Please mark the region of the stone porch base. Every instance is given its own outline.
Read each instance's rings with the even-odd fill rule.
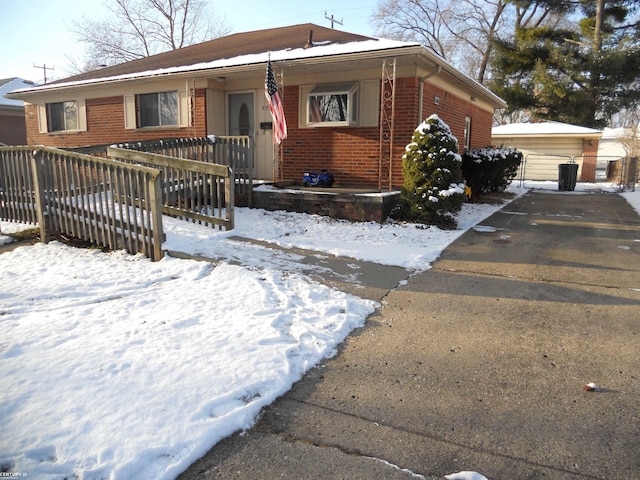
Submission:
[[[387,218],[390,212],[400,199],[400,192],[398,191],[380,193],[374,190],[339,188],[324,188],[302,187],[278,188],[271,186],[262,186],[253,190],[253,207],[273,211],[280,210],[321,215],[339,219],[345,219],[353,221],[374,221],[382,224]]]

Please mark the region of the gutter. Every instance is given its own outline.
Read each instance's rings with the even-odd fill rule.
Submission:
[[[504,100],[480,83],[472,78],[461,72],[450,63],[432,51],[422,46],[422,49],[420,53],[432,63],[438,65],[453,77],[465,86],[487,98],[500,106],[497,108],[506,108],[507,104]]]
[[[189,65],[122,74],[113,76],[76,81],[67,81],[63,80],[29,89],[18,89],[6,94],[7,98],[24,100],[27,96],[42,93],[46,94],[57,91],[76,88],[88,88],[107,85],[115,85],[125,82],[171,76],[175,78],[191,78],[195,75],[213,75],[242,73],[266,68],[269,52],[262,52],[257,54],[243,55],[238,58],[247,57],[247,61],[234,64],[224,64],[216,66],[210,66],[206,64],[229,61],[229,59],[221,59]],[[287,51],[279,59],[275,52],[271,52],[271,65],[303,63],[318,65],[334,63],[339,60],[353,58],[364,59],[389,57],[409,53],[415,48],[421,48],[416,44],[382,48],[375,48],[352,52],[340,52],[323,55],[309,56],[304,53],[314,49],[299,49],[300,55],[286,55],[292,52]],[[322,47],[313,47],[317,49]]]
[[[230,63],[224,65],[233,59],[219,59],[208,62],[171,68],[162,68],[144,72],[130,73],[81,81],[62,81],[30,89],[20,89],[6,94],[6,98],[23,100],[27,99],[33,95],[49,93],[67,89],[99,87],[106,85],[115,85],[125,82],[171,76],[178,79],[191,78],[195,75],[211,75],[215,76],[227,73],[231,74],[253,71],[259,68],[264,69],[268,59],[268,51],[256,54],[242,55],[238,57],[238,63],[234,64]],[[272,64],[285,63],[330,64],[351,58],[365,60],[396,56],[413,55],[421,56],[426,61],[434,65],[436,69],[433,75],[441,74],[444,70],[462,84],[502,108],[507,106],[503,99],[499,97],[482,85],[458,70],[446,61],[425,47],[415,43],[367,49],[359,51],[345,51],[326,54],[309,56],[304,53],[314,49],[321,50],[321,46],[310,49],[297,49],[299,53],[291,51],[271,52]],[[223,64],[217,66],[206,66],[218,62]],[[242,57],[246,57],[246,61],[242,62]]]
[[[538,138],[564,138],[587,139],[598,139],[602,138],[603,132],[585,133],[573,133],[551,132],[549,133],[536,133],[500,134],[502,133],[494,134],[492,132],[492,138],[500,139],[515,138],[521,139]]]

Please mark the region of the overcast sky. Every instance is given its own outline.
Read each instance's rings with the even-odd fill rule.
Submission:
[[[83,16],[98,21],[106,12],[103,0],[0,0],[0,15],[2,19],[0,30],[0,78],[18,77],[42,83],[44,78],[43,69],[33,67],[54,67],[46,72],[49,80],[67,77],[71,74],[69,58],[82,59],[85,47],[76,41],[68,28],[74,20],[81,20]],[[334,28],[365,35],[373,36],[373,28],[369,25],[369,21],[376,8],[377,0],[326,0],[311,2],[296,0],[246,0],[239,2],[224,0],[211,0],[213,5],[213,10],[225,18],[234,33],[304,23],[313,23],[330,28],[332,22],[324,17],[333,15],[335,20],[342,21],[343,25],[335,24]]]

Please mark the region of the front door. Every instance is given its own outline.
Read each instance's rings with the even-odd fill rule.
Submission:
[[[229,118],[229,135],[233,136],[242,135],[247,135],[251,137],[254,147],[255,164],[252,165],[254,178],[265,180],[272,180],[274,175],[273,168],[273,156],[271,147],[272,141],[271,131],[268,129],[260,129],[256,128],[255,102],[255,96],[253,92],[245,93],[229,94],[228,98]],[[266,118],[262,118],[264,115],[264,107],[260,104],[258,108],[261,115],[257,121],[264,122]],[[260,100],[264,100],[264,95],[260,95],[258,98],[261,103],[267,103]],[[267,107],[266,115],[270,115]]]

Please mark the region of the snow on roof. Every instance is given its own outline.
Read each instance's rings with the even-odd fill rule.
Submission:
[[[600,130],[558,122],[548,122],[538,122],[516,123],[497,126],[492,128],[492,136],[500,136],[553,135],[590,136],[602,134]]]
[[[36,84],[29,80],[25,80],[21,78],[13,77],[14,78],[0,79],[0,106],[19,107],[24,107],[24,101],[12,99],[5,97],[6,94],[17,89],[33,88]]]
[[[27,88],[13,91],[12,94],[43,91],[59,88],[125,80],[135,78],[192,72],[199,71],[261,64],[270,60],[274,64],[280,61],[287,61],[316,58],[335,55],[372,52],[376,51],[410,47],[420,47],[418,42],[406,42],[383,39],[370,40],[321,45],[315,44],[314,48],[299,48],[249,54],[190,65],[144,71],[95,79],[65,82],[58,82],[33,88]]]
[[[420,56],[429,65],[436,64],[467,87],[486,98],[498,108],[505,108],[507,103],[477,81],[463,73],[436,53],[417,42],[411,42],[369,37],[310,24],[302,24],[285,27],[234,34],[197,44],[84,73],[34,88],[26,88],[10,92],[12,98],[27,99],[32,94],[56,91],[62,89],[114,83],[141,78],[145,79],[171,75],[184,76],[197,74],[206,75],[224,75],[228,73],[241,72],[264,65],[271,57],[272,62],[303,63],[305,59],[321,63],[323,58],[352,55],[377,58],[403,54]]]
[[[640,125],[637,127],[627,127],[611,128],[605,127],[603,131],[602,140],[612,140],[617,141],[622,138],[630,136],[630,133],[635,129],[638,134],[640,134]]]

